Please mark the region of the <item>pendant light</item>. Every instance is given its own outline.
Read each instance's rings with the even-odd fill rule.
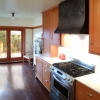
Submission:
[[[12,13],[12,15],[11,19],[14,20],[15,20],[15,16],[13,15],[16,13]]]

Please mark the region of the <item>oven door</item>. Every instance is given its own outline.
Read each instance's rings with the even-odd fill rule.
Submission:
[[[70,99],[70,93],[72,90],[71,91],[71,86],[67,84],[67,82],[57,75],[58,74],[52,73],[51,76],[51,83],[50,96],[52,100],[72,100],[74,99]]]

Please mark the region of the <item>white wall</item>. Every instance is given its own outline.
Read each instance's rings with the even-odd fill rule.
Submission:
[[[16,18],[15,20],[11,20],[11,18],[0,18],[0,26],[24,26],[29,27],[33,26],[33,20],[27,19],[18,19]]]
[[[86,62],[89,63],[96,65],[96,72],[99,72],[100,70],[100,62],[99,64],[100,60],[100,56],[99,55],[91,54],[89,52],[89,35],[85,35],[79,34],[81,35],[77,34],[78,35],[72,34],[70,37],[70,47],[59,47],[59,54],[58,55],[62,53],[64,53],[66,55],[66,59],[69,57],[78,58],[76,59],[81,59],[81,60]]]
[[[42,33],[42,28],[36,28],[38,29],[33,29],[33,37],[41,37]]]
[[[15,18],[15,20],[11,20],[11,18],[0,18],[0,26],[21,26],[32,27],[42,25],[42,13],[41,16],[36,18],[37,19],[27,19]]]
[[[26,48],[25,47],[27,53],[28,52],[31,50],[31,47],[33,43],[33,37],[32,39],[33,35],[33,30],[31,29],[27,29],[25,30],[26,36],[26,40],[25,38],[26,42],[25,40]]]
[[[33,26],[37,26],[42,25],[42,13],[41,16],[34,19],[33,22]]]
[[[43,32],[42,33],[42,28],[36,28],[38,29],[33,29],[33,45],[34,43],[34,37],[41,37],[41,36]],[[42,25],[42,14],[41,16],[33,20],[33,26],[37,26]],[[34,63],[32,63],[36,65],[36,56],[34,54]]]
[[[42,33],[43,33],[42,28],[36,28],[38,29],[33,29],[33,40],[34,42],[34,37],[41,37]],[[37,26],[42,25],[42,14],[41,16],[33,20],[33,26]]]

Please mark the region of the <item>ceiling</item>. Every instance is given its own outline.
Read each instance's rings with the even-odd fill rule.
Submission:
[[[52,7],[58,4],[63,1],[65,0],[0,0],[0,17],[7,18],[9,18],[13,15],[10,13],[15,13],[15,17],[17,18],[32,19],[36,18],[40,16],[41,16],[41,12],[46,10],[47,9]]]

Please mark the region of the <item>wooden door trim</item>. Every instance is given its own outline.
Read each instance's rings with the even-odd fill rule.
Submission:
[[[25,29],[23,28],[17,28],[19,27],[16,28],[12,27],[14,28],[11,27],[9,28],[0,28],[0,30],[6,30],[7,34],[7,36],[8,38],[9,37],[8,39],[7,37],[7,41],[8,43],[9,41],[8,46],[9,48],[7,49],[8,51],[6,52],[9,52],[7,55],[8,58],[6,58],[0,59],[0,63],[3,62],[11,62],[17,60],[15,61],[21,60],[22,62],[23,58],[23,53],[21,58],[17,57],[19,58],[15,57],[17,58],[10,58],[10,54],[11,54],[10,50],[10,43],[9,45],[10,42],[10,32],[11,30],[15,30],[18,31],[18,30],[22,32],[22,42],[21,46],[22,44],[22,49],[21,54],[24,50],[25,52]]]
[[[21,54],[22,56],[21,57],[11,58],[10,56],[10,61],[12,61],[23,60],[23,53],[22,53],[24,49],[25,51],[25,48],[23,47],[26,47],[22,45],[25,45],[25,32],[24,34],[25,30],[26,29],[10,29],[10,31],[21,31],[21,37],[22,35],[21,44],[22,49],[21,50]],[[10,49],[10,51],[11,51],[11,50]],[[11,55],[11,52],[10,53]]]
[[[19,26],[0,26],[0,29],[6,29],[4,28],[9,29],[33,29],[42,28],[43,26],[42,25],[38,25],[38,26],[31,27]]]

